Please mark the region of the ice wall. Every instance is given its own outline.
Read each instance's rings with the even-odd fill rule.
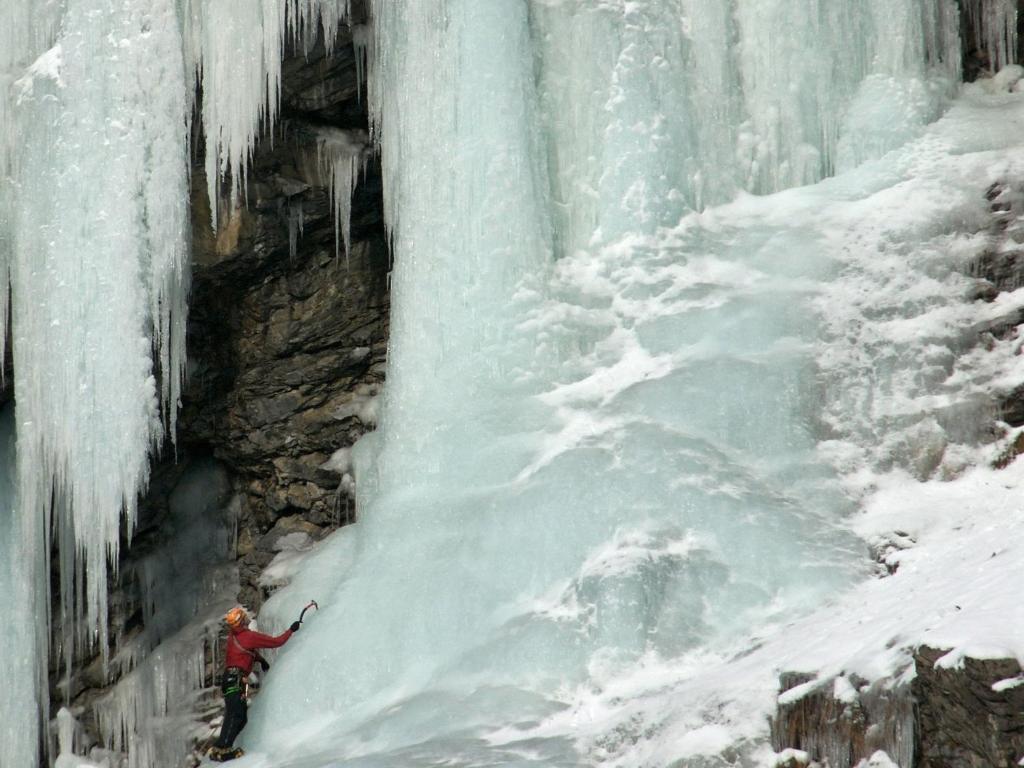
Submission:
[[[42,525],[33,517],[20,515],[17,491],[14,410],[9,404],[0,413],[0,594],[4,610],[5,629],[3,635],[5,654],[3,691],[0,695],[0,767],[11,768],[34,765],[39,746],[41,706],[45,701],[45,657],[39,657],[39,622],[46,623],[37,597],[39,593],[38,581],[43,571],[41,547]]]
[[[285,752],[301,742],[390,765],[454,754],[483,765],[513,764],[505,748],[480,746],[488,727],[543,718],[576,686],[604,686],[634,664],[725,644],[752,626],[812,607],[863,572],[863,551],[839,523],[847,503],[816,447],[821,436],[816,287],[832,276],[822,231],[762,212],[734,227],[726,214],[698,212],[710,203],[815,181],[839,167],[875,159],[917,134],[943,110],[959,73],[958,9],[953,2],[703,2],[680,0],[509,3],[500,0],[375,3],[369,87],[374,131],[381,145],[386,213],[394,239],[392,344],[381,428],[354,450],[362,522],[318,556],[269,609],[282,625],[314,593],[325,607],[284,653],[254,716],[250,746]],[[576,764],[552,742],[538,746],[538,763]]]
[[[184,335],[188,286],[188,154],[198,85],[202,89],[201,122],[206,134],[207,178],[215,218],[221,199],[228,206],[244,204],[245,167],[258,134],[270,129],[276,115],[285,42],[308,44],[322,31],[330,47],[338,24],[348,12],[348,0],[286,0],[258,3],[223,0],[15,0],[5,3],[0,31],[0,272],[0,340],[13,339],[14,376],[17,393],[18,509],[38,536],[31,547],[46,564],[51,534],[61,552],[58,650],[66,670],[80,652],[98,649],[107,661],[107,574],[116,565],[122,536],[134,529],[137,499],[148,480],[149,458],[173,432],[184,367]],[[37,611],[38,660],[46,657],[49,587],[45,569],[32,584]],[[11,757],[19,768],[36,765],[35,750]],[[13,691],[30,684],[21,677]],[[25,743],[39,741],[34,730]]]
[[[939,113],[959,66],[955,5],[949,0],[848,0],[432,1],[374,3],[373,43],[360,36],[359,49],[369,51],[375,132],[382,144],[389,224],[396,238],[395,336],[384,430],[357,457],[366,521],[350,578],[321,561],[323,580],[339,582],[335,616],[351,617],[353,666],[331,661],[317,683],[329,701],[391,701],[399,685],[422,691],[431,678],[467,688],[475,677],[505,680],[540,710],[550,705],[553,690],[649,652],[668,654],[815,598],[849,574],[833,567],[850,547],[829,521],[838,506],[827,472],[814,462],[814,376],[805,347],[813,330],[801,280],[822,278],[814,243],[769,222],[753,239],[690,212],[747,191],[764,192],[802,183],[881,155]],[[148,453],[172,426],[183,362],[187,153],[196,77],[201,80],[211,209],[242,204],[245,166],[257,134],[274,121],[283,42],[333,28],[348,11],[346,0],[127,0],[9,1],[0,30],[0,275],[10,278],[16,385],[19,507],[40,555],[52,521],[63,553],[62,582],[65,657],[105,635],[106,570],[146,480]],[[968,9],[1000,61],[1016,48],[1012,7],[1001,0],[971,0]],[[265,706],[287,724],[304,713],[282,695]],[[822,562],[779,561],[779,545],[795,542]],[[334,158],[336,192],[354,177],[355,162],[350,155]],[[330,653],[329,631],[301,641]],[[381,615],[396,593],[406,598]]]

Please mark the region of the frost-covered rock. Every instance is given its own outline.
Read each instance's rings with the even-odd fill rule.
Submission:
[[[897,677],[870,684],[843,676],[821,681],[802,675],[783,675],[779,710],[772,726],[774,748],[782,753],[796,749],[808,755],[811,763],[838,768],[1011,768],[1024,753],[1024,687],[1021,667],[1015,659],[998,658],[976,659],[960,651],[951,652],[924,647],[913,652],[913,665]]]

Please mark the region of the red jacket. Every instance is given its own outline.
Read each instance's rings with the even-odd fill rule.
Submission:
[[[272,636],[245,629],[231,629],[227,639],[225,667],[238,667],[247,675],[252,669],[257,656],[252,652],[258,649],[281,647],[293,635],[290,629],[277,636]]]

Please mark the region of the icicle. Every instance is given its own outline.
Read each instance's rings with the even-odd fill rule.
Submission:
[[[992,75],[998,73],[1003,67],[1016,62],[1018,39],[1018,0],[964,0],[965,8],[974,28],[974,44],[989,54],[989,68]]]
[[[46,582],[39,580],[49,573],[49,564],[45,560],[45,541],[41,519],[34,515],[20,514],[22,508],[18,501],[16,481],[15,427],[13,407],[8,405],[0,414],[0,593],[5,621],[4,648],[4,682],[0,695],[0,768],[35,768],[38,764],[41,725],[48,707],[46,671],[46,617],[44,613]]]
[[[183,764],[191,749],[195,729],[191,719],[197,694],[207,686],[205,671],[208,660],[216,664],[216,645],[223,612],[234,603],[238,582],[237,567],[225,559],[230,545],[230,533],[222,506],[231,486],[223,470],[211,462],[191,465],[170,496],[170,526],[175,535],[139,561],[131,563],[124,577],[137,583],[144,628],[118,649],[114,660],[121,677],[116,685],[97,705],[100,735],[107,748],[128,754],[130,768],[149,768]]]
[[[371,28],[367,25],[353,25],[352,30],[352,39],[355,56],[357,83],[357,97],[361,99],[363,90],[367,86],[369,63],[373,56],[372,47],[373,37]]]
[[[207,143],[205,168],[213,227],[217,228],[221,182],[228,182],[228,203],[233,209],[244,197],[247,180],[247,166],[260,133],[275,123],[280,97],[281,63],[288,38],[308,48],[320,27],[328,52],[332,51],[338,26],[349,14],[349,0],[208,0],[190,18],[192,29],[186,32],[186,40],[197,40],[198,56],[196,60],[201,76],[203,99],[202,121]]]
[[[294,261],[297,251],[298,240],[302,236],[304,227],[304,215],[303,204],[301,200],[293,201],[289,199],[288,204],[289,253],[290,259]]]
[[[369,140],[365,132],[320,128],[317,135],[318,159],[322,173],[328,177],[329,194],[334,214],[335,238],[335,253],[340,255],[342,243],[347,256],[351,250],[351,214],[352,198],[361,174],[365,175],[370,155],[367,145]]]
[[[206,687],[205,664],[212,654],[208,650],[216,641],[219,611],[217,616],[187,627],[152,652],[147,652],[142,663],[123,677],[113,689],[96,703],[97,722],[101,737],[108,748],[115,752],[128,753],[128,768],[153,768],[164,765],[183,765],[191,750],[195,727],[192,708],[197,693]]]

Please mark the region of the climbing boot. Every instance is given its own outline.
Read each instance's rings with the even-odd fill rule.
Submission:
[[[225,762],[242,756],[244,753],[241,748],[233,748],[227,749],[218,747],[214,747],[209,750],[208,756],[212,761],[219,762]]]
[[[233,748],[229,749],[214,747],[209,751],[208,755],[211,760],[217,762],[223,762],[238,758],[242,756],[245,752],[240,748]]]

